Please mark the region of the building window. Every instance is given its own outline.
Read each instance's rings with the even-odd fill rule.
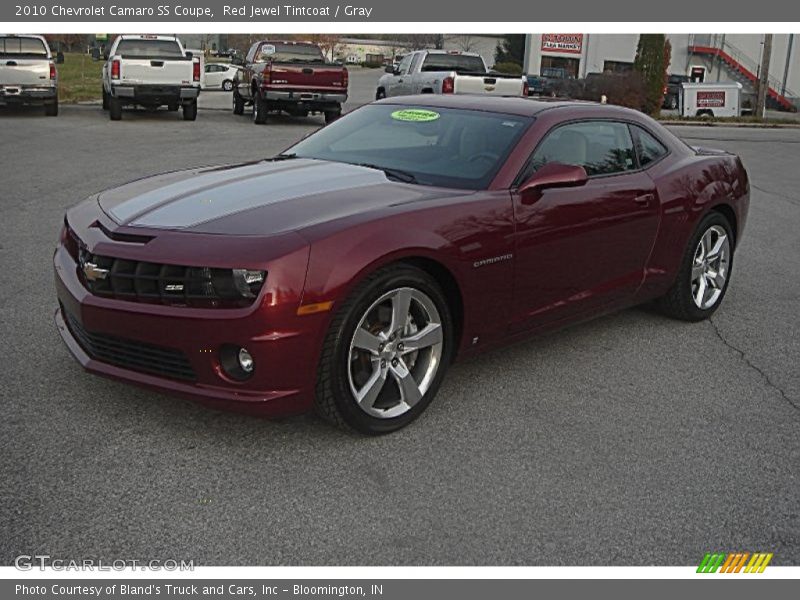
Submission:
[[[625,73],[630,72],[633,68],[633,63],[629,62],[619,61],[608,61],[604,61],[603,73]]]
[[[553,70],[558,70],[563,72],[568,77],[577,78],[579,69],[580,60],[576,58],[571,58],[551,56],[542,56],[541,63],[540,74],[547,75],[547,71],[551,69],[550,73],[553,74]]]

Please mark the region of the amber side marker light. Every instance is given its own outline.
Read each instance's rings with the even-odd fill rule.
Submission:
[[[300,316],[318,313],[323,312],[330,310],[333,305],[333,301],[328,301],[324,302],[302,305],[297,310],[297,315]]]

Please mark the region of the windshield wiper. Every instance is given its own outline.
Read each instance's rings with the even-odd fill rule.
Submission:
[[[265,160],[272,161],[281,161],[293,159],[297,158],[297,155],[294,153],[281,153],[271,157]]]
[[[406,183],[417,183],[417,178],[412,173],[397,169],[385,167],[369,163],[358,163],[357,166],[360,166],[383,171],[387,177]]]

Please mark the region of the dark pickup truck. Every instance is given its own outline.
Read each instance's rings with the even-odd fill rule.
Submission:
[[[243,68],[234,80],[233,99],[233,112],[238,115],[243,114],[245,105],[253,105],[253,121],[257,124],[265,123],[269,112],[283,111],[294,116],[306,116],[311,113],[324,113],[326,124],[341,116],[342,106],[347,101],[348,79],[347,69],[341,65],[327,62],[319,46],[309,42],[277,41],[259,41],[251,46],[243,62]]]

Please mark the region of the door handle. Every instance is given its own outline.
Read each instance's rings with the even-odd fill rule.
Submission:
[[[638,195],[634,198],[635,202],[642,204],[647,204],[654,200],[655,198],[654,194],[650,193],[646,193],[644,194]]]

